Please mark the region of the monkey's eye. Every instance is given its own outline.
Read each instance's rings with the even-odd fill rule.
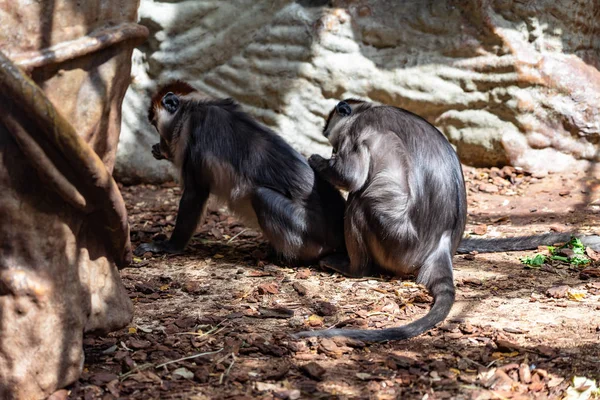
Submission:
[[[178,108],[180,103],[178,96],[171,92],[169,92],[163,97],[161,102],[164,108],[171,114],[177,111]]]
[[[350,115],[352,111],[352,109],[349,104],[344,101],[340,101],[336,106],[336,113],[344,117]]]

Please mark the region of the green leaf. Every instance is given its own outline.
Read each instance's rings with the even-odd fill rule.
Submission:
[[[546,259],[546,256],[540,253],[532,257],[527,256],[520,259],[521,262],[526,265],[530,267],[538,268],[545,263]]]
[[[579,238],[572,236],[570,240],[562,246],[558,248],[554,246],[546,246],[550,254],[549,257],[539,253],[534,256],[530,256],[521,258],[521,262],[527,266],[527,268],[538,268],[543,264],[549,260],[554,260],[577,266],[590,264],[591,260],[585,256],[585,247]],[[572,249],[575,254],[572,258],[558,255],[561,249],[565,249],[566,248]]]
[[[590,263],[592,261],[586,257],[576,256],[572,258],[571,258],[569,262],[574,265],[586,265]]]
[[[569,242],[565,243],[561,248],[570,248],[577,254],[585,254],[585,247],[581,241],[581,240],[573,236],[572,236]]]

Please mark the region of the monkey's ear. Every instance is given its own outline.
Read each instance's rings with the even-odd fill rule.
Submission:
[[[351,114],[352,110],[349,104],[343,101],[340,101],[336,106],[336,111],[339,115],[344,116],[348,116]]]
[[[180,102],[178,96],[171,92],[169,92],[163,97],[161,102],[164,108],[170,113],[174,113],[178,109],[179,105]]]

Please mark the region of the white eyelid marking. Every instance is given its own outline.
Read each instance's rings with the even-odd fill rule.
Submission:
[[[165,131],[165,127],[168,126],[171,121],[173,117],[173,115],[171,114],[166,110],[162,107],[158,107],[158,111],[156,114],[156,127],[160,135],[163,136],[163,132]]]

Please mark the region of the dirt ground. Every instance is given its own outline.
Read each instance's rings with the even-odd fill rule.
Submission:
[[[135,399],[296,399],[300,398],[447,399],[562,398],[575,375],[600,380],[600,280],[596,263],[584,270],[557,264],[527,270],[518,259],[536,251],[454,256],[457,300],[451,315],[442,326],[409,341],[370,345],[342,339],[292,340],[287,334],[309,328],[347,327],[382,328],[405,324],[427,313],[431,299],[425,290],[408,280],[392,280],[386,277],[351,279],[311,266],[292,268],[269,260],[267,244],[259,233],[245,228],[223,210],[211,210],[183,256],[145,255],[120,273],[136,310],[131,325],[105,337],[85,337],[85,373],[69,390],[69,398],[102,399],[126,398]],[[600,181],[585,173],[532,177],[511,169],[477,169],[465,167],[469,202],[469,218],[466,234],[487,238],[577,229],[584,233],[598,233],[600,206]],[[181,190],[173,184],[159,187],[145,185],[121,188],[128,207],[133,245],[170,235]]]

